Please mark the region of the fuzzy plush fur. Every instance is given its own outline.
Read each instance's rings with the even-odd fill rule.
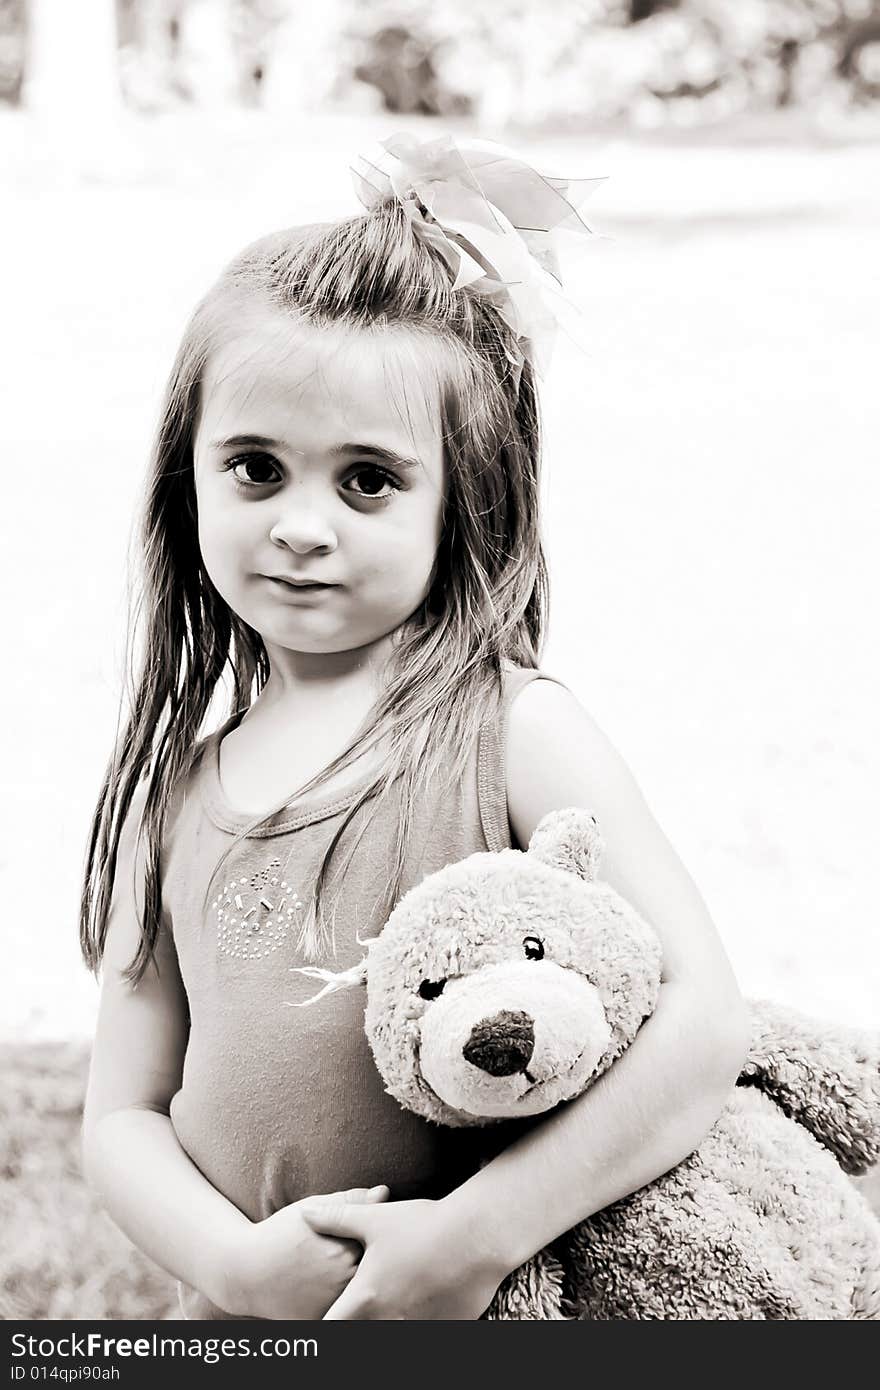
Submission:
[[[493,1319],[868,1319],[880,1317],[880,1225],[844,1172],[862,1172],[880,1154],[880,1042],[869,1034],[818,1025],[771,1005],[757,1005],[753,1046],[746,1068],[721,1117],[696,1153],[666,1176],[582,1223],[505,1280],[486,1316]],[[430,877],[403,898],[368,955],[366,1028],[376,1061],[390,1093],[415,1112],[445,1125],[478,1125],[543,1111],[580,1093],[623,1052],[655,1005],[660,979],[660,945],[652,929],[611,888],[594,880],[602,850],[597,824],[587,812],[570,809],[544,818],[526,853],[477,854]]]

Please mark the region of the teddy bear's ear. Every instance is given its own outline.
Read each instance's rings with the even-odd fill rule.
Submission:
[[[537,826],[529,842],[528,853],[546,863],[572,873],[589,882],[595,879],[604,848],[596,819],[590,811],[582,808],[572,807],[551,812],[544,816]]]

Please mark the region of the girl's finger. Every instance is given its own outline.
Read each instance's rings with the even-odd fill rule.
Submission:
[[[353,1188],[339,1194],[344,1201],[350,1203],[373,1203],[387,1200],[391,1194],[389,1189],[385,1184],[367,1188]]]
[[[367,1203],[348,1203],[338,1199],[322,1202],[318,1200],[305,1202],[300,1207],[300,1215],[317,1234],[330,1235],[357,1240],[362,1244],[366,1244],[368,1230],[373,1229],[368,1213],[359,1211],[361,1207]]]
[[[320,1204],[322,1208],[328,1204],[335,1207],[340,1203],[351,1203],[358,1204],[379,1202],[386,1200],[390,1195],[390,1189],[384,1184],[370,1188],[360,1187],[326,1193],[316,1193],[299,1200],[294,1204],[299,1208],[305,1204]]]

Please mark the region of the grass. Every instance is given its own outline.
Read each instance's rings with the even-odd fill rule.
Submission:
[[[175,1282],[132,1246],[103,1213],[82,1179],[79,1150],[81,1116],[89,1049],[84,1044],[44,1043],[24,1047],[7,1043],[0,1048],[0,1223],[4,1235],[0,1264],[0,1314],[3,1318],[49,1320],[160,1319],[174,1313],[176,1303]]]
[[[177,1315],[174,1281],[132,1246],[101,1211],[82,1179],[79,1154],[79,1134],[89,1048],[77,1042],[0,1046],[0,1228],[5,1233],[0,1261],[0,1315],[3,1319],[68,1320],[155,1320]],[[880,1216],[880,1168],[859,1182],[873,1208]]]

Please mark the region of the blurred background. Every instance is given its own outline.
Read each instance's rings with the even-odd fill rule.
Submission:
[[[0,556],[5,644],[1,885],[6,906],[0,1000],[0,1229],[0,1311],[13,1318],[158,1317],[171,1306],[171,1285],[96,1213],[78,1175],[77,1130],[98,990],[78,961],[76,919],[85,834],[114,732],[123,677],[127,574],[136,509],[164,378],[190,307],[240,245],[273,227],[356,212],[348,168],[355,154],[394,131],[475,134],[514,145],[548,174],[607,177],[585,211],[599,234],[563,258],[568,292],[582,315],[576,343],[561,339],[545,383],[547,535],[555,594],[545,668],[568,682],[621,750],[710,907],[746,994],[768,995],[824,1017],[876,1025],[880,966],[873,870],[878,828],[877,484],[880,158],[880,4],[867,0],[632,0],[445,0],[323,0],[0,0],[0,278],[4,484]]]

